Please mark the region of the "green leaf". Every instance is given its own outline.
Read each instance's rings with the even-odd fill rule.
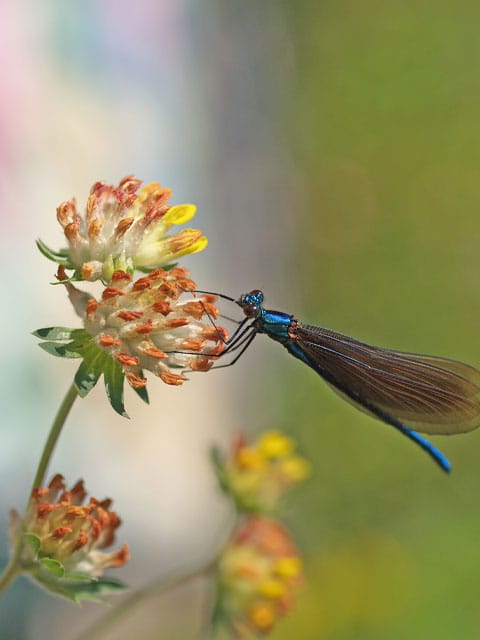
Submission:
[[[93,388],[103,373],[104,377],[106,392],[110,402],[115,411],[124,417],[128,417],[124,407],[123,399],[124,373],[119,363],[115,360],[92,340],[92,336],[84,329],[71,329],[63,327],[50,327],[39,329],[34,332],[35,336],[46,341],[39,344],[42,349],[48,353],[57,357],[68,358],[83,358],[74,378],[75,385],[80,396],[85,397]],[[149,398],[146,388],[134,389],[141,399],[148,404]]]
[[[224,469],[223,458],[220,449],[217,447],[212,447],[210,453],[211,461],[221,489],[225,494],[231,495],[231,488],[226,474]]]
[[[74,377],[74,380],[79,396],[83,398],[94,388],[101,374],[101,371],[96,371],[89,362],[83,360]]]
[[[110,595],[118,595],[122,592],[128,589],[127,585],[118,580],[112,578],[104,577],[96,580],[93,580],[85,584],[78,584],[76,592],[76,598],[77,602],[81,600],[91,600],[99,602],[107,602],[104,597]]]
[[[52,261],[62,265],[68,268],[73,268],[70,261],[69,257],[69,253],[67,249],[63,249],[58,252],[49,248],[42,240],[38,239],[36,242],[36,245],[40,252],[48,259]]]
[[[71,276],[62,280],[58,280],[58,279],[52,282],[49,283],[54,286],[59,285],[61,285],[74,282],[83,282],[84,280],[82,276],[81,270],[76,269],[74,272]],[[72,269],[75,267],[71,266],[70,266],[66,268],[68,268]]]
[[[75,332],[78,332],[78,330],[64,327],[48,327],[39,329],[33,332],[33,335],[43,340],[62,341],[70,340]]]
[[[60,562],[56,560],[51,558],[46,557],[39,560],[41,564],[43,569],[44,569],[51,575],[57,578],[61,578],[65,575],[65,570],[63,566]]]
[[[104,373],[104,379],[106,392],[112,407],[115,411],[124,417],[129,417],[125,410],[123,402],[123,398],[124,374],[119,363],[110,358],[109,361],[105,364]]]
[[[146,387],[136,388],[133,389],[142,400],[147,404],[149,404],[149,399],[148,392]],[[142,377],[144,377],[143,371],[141,369],[138,374]]]
[[[72,337],[76,348],[81,349],[88,347],[92,342],[92,335],[88,333],[85,329],[76,329],[72,331]]]
[[[176,263],[172,263],[165,265],[164,264],[161,268],[165,270],[165,271],[169,271],[176,267],[178,264],[178,262],[174,262]]]
[[[225,624],[229,617],[225,613],[222,604],[224,600],[224,588],[218,576],[218,570],[216,570],[214,585],[216,585],[216,592],[214,596],[214,600],[213,609],[211,613],[211,622],[212,630],[215,635],[221,625]]]
[[[91,341],[90,344],[82,346],[81,353],[83,359],[81,364],[75,375],[74,381],[80,396],[85,397],[96,384],[99,378],[108,365],[108,361],[112,359],[99,347]]]
[[[73,579],[57,578],[48,573],[41,571],[37,571],[34,575],[37,580],[50,592],[68,599],[74,602],[79,603],[84,600],[93,601],[102,604],[110,604],[105,596],[121,594],[128,587],[119,581],[109,578],[92,579],[90,576],[86,581]]]
[[[82,350],[87,346],[91,344],[91,336],[83,329],[73,329],[62,327],[50,327],[36,330],[33,335],[47,341],[39,344],[42,349],[48,353],[57,357],[70,358],[82,357]],[[70,339],[70,342],[65,342]]]
[[[84,329],[71,329],[63,327],[49,327],[40,329],[34,332],[35,336],[46,341],[39,344],[42,349],[48,353],[57,357],[68,358],[81,358],[82,361],[74,377],[75,385],[80,396],[85,397],[93,388],[103,373],[107,396],[114,410],[124,417],[128,417],[124,407],[123,399],[124,375],[121,365],[93,341],[91,335]],[[144,402],[149,403],[148,391],[144,388],[135,390],[139,396]]]
[[[216,446],[212,446],[210,450],[210,456],[212,463],[216,470],[217,468],[224,466],[222,465],[223,457],[220,448]]]
[[[37,556],[41,546],[41,542],[40,538],[36,535],[31,533],[25,533],[24,536],[25,541],[33,552],[35,559]]]
[[[82,357],[81,353],[72,348],[73,343],[65,344],[53,342],[44,342],[39,344],[39,347],[51,355],[58,357],[67,358],[77,358]]]
[[[88,582],[92,580],[92,578],[88,573],[82,572],[65,572],[64,576],[63,576],[65,580],[83,581],[87,581]]]

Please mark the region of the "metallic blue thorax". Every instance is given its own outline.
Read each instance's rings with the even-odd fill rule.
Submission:
[[[271,338],[285,345],[285,344],[291,340],[289,332],[294,316],[279,311],[269,310],[260,307],[260,311],[258,316],[255,321],[255,327],[258,331],[266,334]]]
[[[279,342],[295,357],[304,362],[316,370],[315,364],[309,358],[305,352],[297,342],[293,334],[292,325],[298,322],[294,316],[282,312],[271,310],[267,310],[260,306],[260,313],[256,320],[255,325],[258,332],[263,332],[275,341]]]

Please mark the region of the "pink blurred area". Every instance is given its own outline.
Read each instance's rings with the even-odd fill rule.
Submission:
[[[171,106],[165,96],[155,100],[158,82],[177,84],[171,69],[178,68],[183,32],[171,4],[146,3],[143,11],[119,12],[112,2],[73,11],[23,2],[0,5],[0,33],[3,55],[0,107],[0,207],[2,214],[1,256],[3,305],[17,312],[3,317],[1,330],[11,336],[4,353],[10,373],[3,385],[5,411],[3,429],[2,480],[9,478],[10,492],[4,494],[3,518],[10,504],[23,504],[52,417],[75,369],[69,363],[55,361],[39,351],[29,333],[35,328],[53,324],[79,326],[62,289],[50,286],[55,268],[35,250],[34,241],[39,236],[57,249],[63,242],[55,217],[56,205],[74,195],[84,204],[91,184],[98,179],[115,182],[129,172],[146,178],[177,182],[178,198],[193,200],[186,171],[173,169],[169,159],[176,155],[168,113]],[[83,476],[91,492],[99,497],[111,496],[124,522],[119,539],[130,543],[134,559],[122,574],[125,580],[137,585],[159,574],[177,569],[180,554],[186,567],[199,561],[219,532],[191,537],[195,525],[204,530],[216,496],[207,461],[208,447],[222,429],[216,391],[194,383],[182,396],[153,380],[152,406],[144,408],[128,393],[132,421],[118,419],[107,406],[104,394],[96,391],[74,411],[54,459],[51,471],[61,471],[71,482]],[[23,605],[24,621],[21,629],[2,630],[1,637],[32,638],[56,637],[77,627],[78,611],[71,611],[68,604],[34,594],[35,607]],[[208,398],[217,411],[204,411],[205,420],[198,416],[198,403],[208,406]],[[28,398],[36,404],[35,408],[16,410]],[[5,608],[0,619],[7,620]]]
[[[2,72],[0,108],[0,204],[2,214],[3,240],[8,228],[11,232],[15,226],[20,227],[20,215],[13,215],[12,208],[18,200],[17,196],[20,185],[20,178],[26,169],[25,162],[28,156],[36,118],[36,99],[40,96],[42,88],[42,70],[39,57],[30,54],[42,47],[37,39],[39,35],[33,27],[31,14],[24,3],[1,3],[0,8],[0,37],[2,44]]]
[[[285,168],[261,148],[269,134],[260,117],[237,123],[235,116],[235,96],[251,78],[230,76],[236,65],[232,47],[241,47],[221,28],[213,40],[208,20],[192,2],[144,1],[130,5],[107,0],[100,2],[65,3],[24,1],[0,4],[0,40],[3,46],[0,91],[0,209],[3,229],[0,238],[1,298],[7,313],[2,315],[2,334],[8,336],[3,353],[5,375],[0,393],[3,409],[0,482],[9,489],[3,493],[1,523],[4,532],[7,509],[23,504],[51,421],[75,371],[75,363],[57,360],[40,351],[30,333],[42,326],[79,326],[61,287],[51,285],[56,267],[37,252],[34,243],[38,237],[57,250],[65,244],[54,213],[59,203],[74,196],[83,207],[90,187],[97,179],[116,184],[125,174],[135,174],[146,181],[156,180],[174,189],[173,203],[196,202],[200,208],[194,223],[211,237],[207,252],[184,261],[204,287],[220,290],[231,285],[233,295],[240,293],[255,265],[241,254],[245,275],[232,259],[237,251],[228,237],[247,235],[250,254],[274,238],[279,247],[281,223],[272,228],[267,218],[258,218],[256,230],[243,214],[255,202],[267,202],[269,182],[282,180]],[[228,530],[230,510],[217,488],[207,455],[212,443],[225,443],[240,425],[239,374],[231,369],[229,374],[194,375],[182,389],[169,388],[156,379],[150,381],[151,406],[146,407],[130,392],[126,398],[130,422],[114,415],[100,386],[85,400],[77,403],[56,451],[50,471],[64,474],[69,485],[82,476],[92,496],[110,496],[124,523],[117,538],[130,544],[133,558],[120,576],[135,587],[162,575],[194,567],[210,556]],[[5,640],[64,638],[99,614],[94,605],[78,610],[20,583],[0,606],[0,636]],[[236,90],[223,93],[217,81],[221,77]],[[256,176],[248,192],[244,187],[246,175]],[[183,607],[192,601],[188,593],[177,605]],[[6,559],[6,542],[2,539],[2,560]],[[275,203],[277,223],[282,207]],[[268,180],[260,180],[259,167]]]

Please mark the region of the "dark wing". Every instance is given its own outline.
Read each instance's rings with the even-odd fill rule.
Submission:
[[[424,433],[431,434],[450,434],[468,432],[480,426],[480,372],[463,363],[443,358],[395,351],[372,346],[328,329],[299,323],[295,329],[296,337],[294,341],[304,355],[309,365],[313,368],[342,395],[359,407],[368,410],[373,407]]]

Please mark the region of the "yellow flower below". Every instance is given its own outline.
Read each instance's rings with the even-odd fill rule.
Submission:
[[[220,598],[218,603],[224,616],[240,638],[248,638],[257,633],[266,633],[272,629],[278,619],[286,614],[291,609],[295,595],[302,582],[302,562],[287,530],[277,521],[261,517],[249,517],[241,523],[222,553],[218,566],[220,586],[219,590]]]
[[[223,484],[234,499],[239,509],[243,511],[266,512],[271,512],[277,509],[282,498],[289,489],[307,478],[310,473],[310,465],[304,458],[295,453],[295,441],[277,430],[270,430],[261,435],[256,441],[249,443],[242,437],[237,439],[230,454],[220,461],[220,465]]]

